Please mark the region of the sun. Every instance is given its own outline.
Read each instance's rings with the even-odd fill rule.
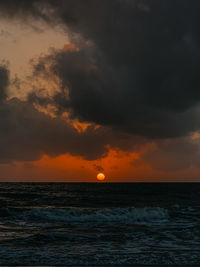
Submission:
[[[97,176],[97,180],[101,181],[105,180],[105,175],[102,173],[98,173]]]

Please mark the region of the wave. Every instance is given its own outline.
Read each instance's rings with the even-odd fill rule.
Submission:
[[[84,222],[107,223],[117,222],[126,223],[140,223],[161,222],[168,221],[169,215],[168,210],[163,208],[157,207],[151,207],[137,208],[133,207],[125,208],[106,208],[102,209],[80,208],[76,208],[72,207],[70,208],[64,208],[60,209],[54,208],[34,208],[18,212],[14,211],[8,211],[7,214],[14,217],[19,220],[43,222],[52,222],[73,223],[71,222],[78,223]]]

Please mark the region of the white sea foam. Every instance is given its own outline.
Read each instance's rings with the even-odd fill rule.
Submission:
[[[159,207],[151,207],[137,208],[131,207],[129,208],[122,208],[100,209],[73,208],[58,209],[46,208],[38,208],[32,209],[28,211],[23,215],[26,219],[59,222],[92,222],[103,223],[101,222],[107,223],[111,222],[134,223],[144,223],[159,222],[163,222],[168,221],[169,215],[167,210]]]

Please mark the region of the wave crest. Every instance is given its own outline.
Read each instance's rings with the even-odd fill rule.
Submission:
[[[61,209],[43,208],[45,209],[39,208],[35,208],[28,211],[24,214],[26,220],[32,220],[52,222],[64,222],[68,223],[73,222],[84,222],[107,223],[111,222],[132,223],[142,223],[168,221],[169,215],[167,210],[159,207],[149,207],[139,208],[132,207],[128,208],[119,208],[103,209],[69,208]]]

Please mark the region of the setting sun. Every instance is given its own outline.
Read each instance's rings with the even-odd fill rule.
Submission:
[[[105,175],[103,173],[99,173],[98,175],[97,173],[97,180],[101,181],[105,180]]]

